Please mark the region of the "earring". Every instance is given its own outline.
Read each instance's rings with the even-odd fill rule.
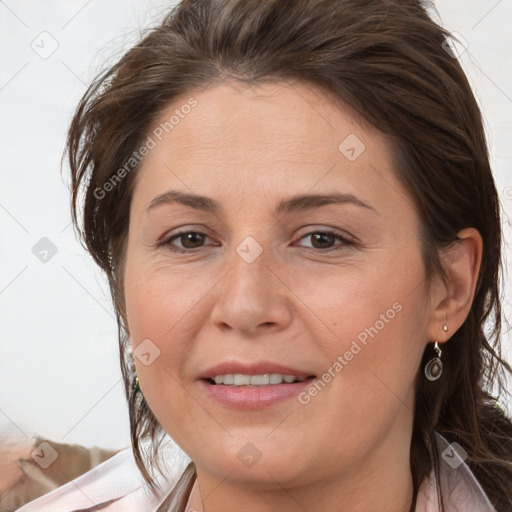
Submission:
[[[443,371],[443,365],[441,359],[440,359],[442,352],[440,349],[437,341],[435,341],[434,349],[437,353],[437,357],[432,358],[426,365],[424,370],[426,378],[430,381],[434,381],[438,380],[441,376]]]
[[[135,376],[133,380],[132,387],[134,394],[136,394],[140,392],[139,380],[137,376]]]

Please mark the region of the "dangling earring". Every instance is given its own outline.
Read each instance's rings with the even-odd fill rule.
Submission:
[[[442,352],[439,346],[437,341],[435,341],[434,349],[437,354],[437,357],[432,358],[426,365],[424,369],[425,375],[429,381],[434,381],[438,380],[441,376],[443,371],[443,365],[441,360],[441,356]],[[446,332],[448,331],[448,327],[445,323],[442,328]]]
[[[426,365],[424,371],[425,371],[425,375],[429,381],[433,381],[437,380],[441,377],[443,369],[443,365],[441,359],[440,359],[442,352],[440,349],[437,341],[435,341],[434,349],[437,353],[437,357],[432,358]]]
[[[129,355],[131,359],[131,369],[134,375],[131,386],[135,396],[136,395],[141,391],[139,384],[139,380],[137,376],[136,371],[135,361],[130,347],[129,354]]]
[[[135,376],[133,380],[132,387],[133,390],[135,394],[139,393],[141,391],[140,388],[139,384],[139,380],[137,376]]]

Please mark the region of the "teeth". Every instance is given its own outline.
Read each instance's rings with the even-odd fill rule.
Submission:
[[[304,381],[306,378],[298,378],[292,375],[272,374],[254,375],[232,374],[225,375],[219,375],[214,377],[215,384],[231,385],[238,386],[245,386],[249,385],[254,386],[259,386],[280,384],[284,382],[287,383],[291,383],[295,381]]]
[[[243,385],[247,385],[251,384],[251,377],[247,375],[235,374],[234,377],[234,385],[237,386]]]
[[[284,377],[280,374],[270,374],[269,378],[270,384],[279,384],[282,382],[283,378]]]

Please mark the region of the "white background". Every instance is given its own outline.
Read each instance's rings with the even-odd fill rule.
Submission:
[[[20,435],[36,433],[57,441],[112,448],[129,446],[128,414],[122,389],[118,358],[117,332],[107,284],[85,251],[77,242],[70,222],[67,166],[60,175],[60,163],[66,130],[74,108],[93,76],[105,66],[111,64],[139,38],[141,30],[154,26],[173,2],[141,0],[65,1],[8,0],[0,3],[1,64],[0,69],[0,139],[1,151],[0,180],[0,426]],[[512,205],[512,158],[512,33],[509,29],[512,18],[512,0],[444,0],[435,2],[443,25],[466,40],[469,48],[460,57],[484,113],[496,180],[505,212],[506,263],[510,260],[510,234],[508,218]],[[57,248],[57,252],[46,264],[38,260],[31,249],[42,237],[48,237]],[[59,46],[48,59],[41,58],[30,45],[42,45],[43,31],[47,31]],[[504,334],[505,356],[512,362],[511,338]],[[511,297],[506,265],[506,297]],[[512,315],[512,309],[506,302],[505,312]]]

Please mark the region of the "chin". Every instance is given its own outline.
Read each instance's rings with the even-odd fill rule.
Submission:
[[[258,487],[275,489],[276,481],[283,485],[300,485],[306,483],[307,479],[311,477],[311,472],[314,466],[319,471],[318,461],[314,460],[309,461],[296,455],[302,453],[301,446],[288,446],[286,451],[274,446],[269,442],[250,443],[248,436],[239,442],[235,441],[236,448],[231,444],[224,448],[218,444],[216,451],[203,452],[200,457],[194,459],[197,468],[215,476],[217,479],[221,480],[227,477],[229,481],[246,484],[251,483]],[[294,454],[289,456],[286,452]]]

